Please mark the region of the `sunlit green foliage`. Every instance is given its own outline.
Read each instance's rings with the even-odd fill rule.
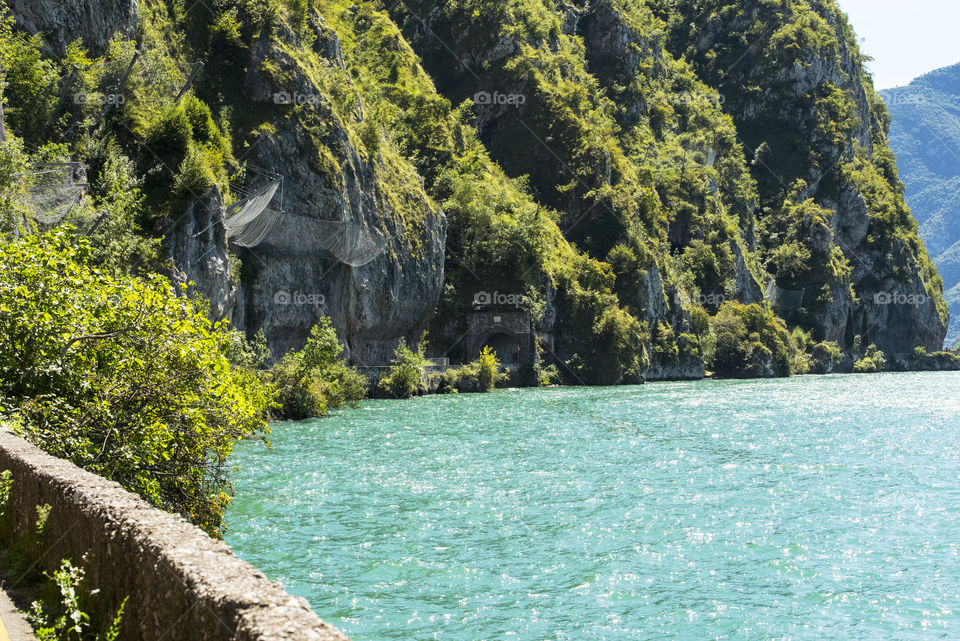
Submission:
[[[324,317],[312,329],[306,344],[302,350],[289,352],[266,374],[266,378],[276,389],[280,405],[278,417],[289,420],[297,420],[325,416],[328,411],[348,405],[354,406],[366,396],[369,383],[362,374],[346,365],[342,359],[343,347],[338,340],[335,330],[329,317]]]
[[[884,353],[875,346],[871,344],[862,358],[856,361],[853,368],[855,373],[874,373],[883,371],[886,366],[886,361]]]
[[[421,387],[421,383],[424,377],[427,360],[424,356],[422,344],[418,351],[410,350],[405,341],[402,337],[394,352],[394,357],[388,373],[379,380],[378,385],[381,389],[399,398],[406,398],[415,394]]]
[[[791,337],[784,324],[769,308],[757,304],[745,305],[735,302],[728,302],[721,306],[719,312],[711,321],[712,330],[716,337],[716,345],[711,367],[718,376],[734,378],[764,376],[787,376],[791,374],[791,360],[793,353],[791,346]]]
[[[143,175],[150,172],[131,161],[113,133],[101,131],[99,136],[84,136],[84,131],[103,114],[108,100],[115,100],[113,112],[122,112],[125,98],[107,98],[106,93],[115,89],[132,56],[133,43],[116,40],[102,59],[92,60],[77,42],[68,46],[66,54],[58,59],[41,57],[42,40],[38,37],[27,38],[13,29],[11,19],[5,19],[0,26],[0,64],[7,72],[1,81],[8,138],[0,150],[0,232],[9,235],[39,229],[26,206],[25,193],[31,187],[30,164],[79,160],[85,164],[89,196],[71,210],[68,222],[92,239],[91,263],[118,273],[159,268],[158,244],[148,238],[142,226],[145,201],[142,190]],[[221,137],[214,141],[224,158],[229,155],[229,144]]]
[[[494,350],[490,346],[485,346],[476,360],[458,367],[450,368],[440,373],[433,373],[428,376],[440,393],[448,393],[461,391],[474,392],[484,392],[492,390],[503,379],[505,375],[500,374],[500,363]]]
[[[482,351],[477,361],[478,365],[478,379],[482,389],[487,390],[493,389],[495,385],[500,367],[500,363],[494,350],[488,346],[485,346]]]
[[[270,394],[254,373],[229,366],[226,333],[215,329],[192,300],[175,297],[167,281],[156,275],[145,278],[116,277],[90,266],[91,245],[62,231],[0,244],[0,390],[4,405],[20,414],[23,435],[47,451],[116,481],[160,507],[180,513],[213,534],[218,531],[227,500],[226,460],[236,439],[264,435]]]
[[[37,142],[42,138],[56,105],[56,83],[59,74],[55,64],[41,57],[41,36],[27,36],[15,29],[14,18],[8,13],[6,2],[1,2],[0,9],[3,17],[0,21],[0,66],[3,70],[3,96],[13,96],[14,100],[4,99],[4,115],[9,127],[32,142]]]

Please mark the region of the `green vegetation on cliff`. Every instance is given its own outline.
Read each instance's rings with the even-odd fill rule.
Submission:
[[[78,40],[53,58],[40,55],[41,37],[23,37],[8,20],[0,33],[8,137],[1,166],[4,229],[10,237],[45,229],[25,206],[30,163],[72,160],[86,167],[89,192],[67,220],[92,239],[90,263],[115,274],[188,273],[212,251],[227,275],[204,291],[218,295],[221,317],[241,308],[246,336],[265,330],[289,415],[310,415],[355,397],[353,375],[305,364],[289,346],[301,347],[328,310],[276,310],[258,277],[322,284],[338,301],[326,336],[356,359],[358,326],[381,339],[376,314],[397,320],[379,358],[387,357],[401,337],[417,338],[428,325],[431,346],[463,363],[476,357],[462,342],[481,291],[509,294],[530,317],[536,358],[526,382],[539,381],[537,366],[556,365],[569,382],[608,384],[654,378],[697,378],[719,353],[718,373],[732,376],[809,371],[813,363],[852,364],[856,345],[874,344],[900,362],[918,347],[940,349],[946,315],[941,283],[916,232],[887,142],[889,116],[867,77],[851,26],[831,0],[752,0],[748,2],[607,0],[558,4],[545,0],[422,0],[388,5],[374,0],[223,0],[193,4],[147,0],[138,3],[139,26],[94,55]],[[370,272],[330,267],[323,258],[275,245],[263,254],[213,242],[171,265],[166,254],[204,234],[183,218],[244,196],[262,171],[283,176],[299,208],[289,219],[343,214],[390,237],[383,278],[436,285],[370,296]],[[406,302],[412,311],[392,317],[387,307]],[[911,295],[921,305],[884,304]]]
[[[817,0],[752,0],[737,3],[721,0],[694,3],[678,0],[648,5],[668,24],[670,50],[690,61],[700,78],[723,93],[725,109],[732,114],[741,140],[752,157],[751,168],[759,189],[758,252],[760,261],[786,290],[804,291],[802,308],[788,311],[786,319],[813,331],[817,337],[837,341],[849,352],[854,338],[885,345],[906,357],[917,343],[941,344],[947,314],[942,283],[918,235],[917,225],[907,206],[888,141],[890,117],[866,72],[852,27],[834,2]],[[927,302],[912,309],[914,329],[892,322],[890,310],[871,307],[871,300],[896,291],[925,296]],[[850,308],[845,328],[835,312],[840,305]],[[910,340],[897,339],[897,332],[914,332]]]

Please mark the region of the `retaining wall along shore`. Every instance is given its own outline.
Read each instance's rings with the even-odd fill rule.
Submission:
[[[100,590],[96,598],[106,614],[115,612],[127,596],[120,637],[124,641],[216,641],[232,639],[244,641],[349,641],[340,631],[318,619],[304,599],[292,597],[251,565],[239,559],[225,543],[214,540],[197,527],[156,508],[114,483],[45,453],[6,430],[0,429],[0,471],[11,470],[13,485],[6,510],[10,513],[11,540],[35,538],[36,569],[52,573],[65,557],[85,569],[84,588]],[[37,535],[37,507],[52,506],[41,534]]]

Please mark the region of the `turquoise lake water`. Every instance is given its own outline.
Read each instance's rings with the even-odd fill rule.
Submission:
[[[321,617],[344,630],[354,641],[443,639],[453,641],[511,640],[756,639],[960,639],[960,373],[928,373],[794,378],[776,381],[661,383],[635,387],[545,389],[372,402],[321,421],[274,426],[271,451],[252,443],[243,444],[234,456],[236,498],[228,514],[228,541],[239,555],[309,602]]]

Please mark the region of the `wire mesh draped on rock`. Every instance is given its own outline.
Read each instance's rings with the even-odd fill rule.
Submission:
[[[268,207],[275,196],[280,186],[281,181],[275,181],[252,196],[237,202],[227,209],[224,224],[228,235],[234,244],[243,247],[253,247],[259,245],[268,237],[279,218],[279,212]]]
[[[259,246],[269,239],[280,220],[281,213],[276,210],[267,208],[256,218],[248,224],[232,230],[228,226],[227,231],[230,242],[235,245],[248,248]]]
[[[314,238],[320,252],[325,253],[339,262],[355,267],[363,266],[371,262],[384,251],[388,243],[389,239],[376,230],[369,229],[358,223],[350,221],[326,221],[307,219],[301,219],[311,231],[315,229]]]
[[[34,165],[31,172],[32,185],[28,191],[27,206],[33,218],[39,222],[50,225],[58,224],[64,220],[70,212],[82,199],[86,186],[77,179],[81,169],[80,163],[50,163]]]
[[[803,306],[804,290],[788,290],[780,288],[776,283],[775,279],[771,279],[766,287],[765,298],[775,308],[782,310],[790,311],[799,309]]]
[[[286,213],[269,207],[281,183],[276,181],[247,199],[241,200],[229,208],[224,223],[231,243],[240,247],[252,248],[269,242],[278,235],[284,238],[283,250],[288,253],[317,253],[354,267],[362,266],[374,260],[386,247],[389,241],[382,233],[351,221],[326,221]]]

